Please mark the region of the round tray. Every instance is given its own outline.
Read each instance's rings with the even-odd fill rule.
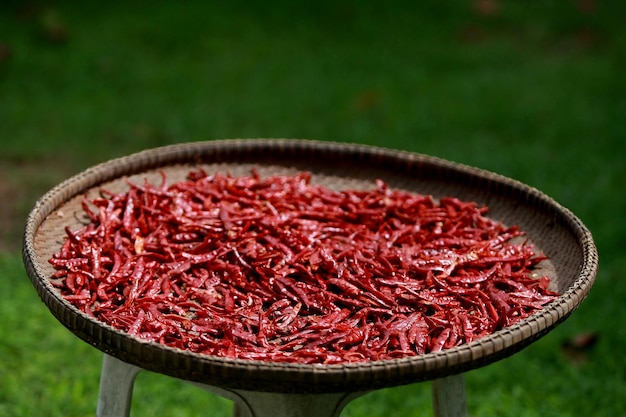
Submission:
[[[42,299],[56,318],[76,335],[109,355],[148,370],[191,381],[228,388],[267,392],[306,393],[355,392],[394,386],[449,376],[483,366],[513,354],[540,338],[569,316],[586,297],[594,281],[598,265],[597,251],[590,233],[581,221],[568,210],[538,190],[508,178],[478,169],[419,154],[367,146],[302,140],[250,139],[200,142],[174,145],[148,150],[97,165],[62,182],[37,201],[27,220],[24,237],[23,258],[27,272]],[[53,270],[47,260],[59,249],[65,235],[64,226],[79,227],[82,210],[80,202],[84,195],[95,195],[102,188],[117,192],[127,189],[127,178],[139,182],[147,178],[158,184],[161,170],[165,172],[170,183],[183,179],[190,169],[201,166],[209,172],[229,172],[235,175],[249,174],[253,167],[262,175],[312,172],[314,182],[336,189],[371,188],[374,180],[380,178],[392,187],[437,197],[452,196],[489,206],[489,216],[506,224],[520,226],[534,244],[550,258],[546,271],[552,278],[552,288],[562,295],[538,312],[513,326],[467,344],[438,352],[394,360],[334,365],[296,364],[230,359],[193,353],[142,340],[115,329],[82,313],[63,298],[50,282]]]

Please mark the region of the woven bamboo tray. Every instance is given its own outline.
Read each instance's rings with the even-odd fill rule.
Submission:
[[[367,146],[303,140],[250,139],[197,142],[152,149],[97,165],[62,182],[37,201],[27,220],[24,237],[23,258],[27,272],[39,295],[55,317],[74,334],[107,354],[144,369],[191,381],[228,388],[268,392],[307,393],[357,392],[445,377],[478,368],[512,355],[543,336],[568,317],[586,297],[594,281],[598,266],[598,255],[591,234],[580,220],[568,210],[538,190],[503,176],[424,155]],[[552,288],[562,295],[534,315],[513,326],[467,344],[439,352],[395,360],[337,365],[306,365],[229,359],[193,353],[142,340],[115,329],[80,312],[62,297],[49,281],[53,271],[47,260],[60,248],[66,224],[73,229],[81,225],[81,200],[85,194],[95,196],[102,187],[117,192],[126,189],[126,178],[139,183],[146,178],[158,184],[161,170],[167,173],[169,183],[183,179],[189,170],[201,166],[209,172],[229,172],[235,175],[249,174],[251,168],[257,169],[261,175],[286,174],[309,171],[313,174],[313,181],[337,189],[371,188],[374,180],[380,177],[392,187],[437,197],[452,196],[489,206],[489,216],[510,225],[519,225],[534,244],[551,259],[541,267],[552,279]]]

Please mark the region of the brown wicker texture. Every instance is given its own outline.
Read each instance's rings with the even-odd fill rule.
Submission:
[[[24,238],[23,257],[27,272],[42,299],[56,318],[76,335],[106,353],[144,369],[187,380],[224,387],[258,391],[310,393],[363,391],[439,378],[481,367],[515,353],[540,338],[569,316],[586,297],[594,281],[598,266],[597,251],[590,233],[581,221],[568,210],[536,189],[497,174],[423,155],[368,146],[301,140],[252,139],[197,142],[152,149],[97,165],[59,184],[37,201],[27,220]],[[338,189],[371,187],[375,178],[381,178],[392,187],[437,197],[450,195],[489,206],[490,216],[507,224],[521,226],[533,243],[551,259],[544,267],[553,279],[553,287],[562,295],[539,312],[515,325],[468,344],[439,352],[395,360],[337,365],[308,365],[227,359],[197,354],[143,341],[86,316],[62,298],[49,280],[53,270],[47,261],[59,248],[65,236],[64,227],[69,224],[73,229],[80,225],[82,213],[80,202],[83,195],[97,192],[102,186],[112,191],[120,191],[126,188],[125,178],[160,181],[159,170],[165,171],[170,182],[182,179],[190,169],[200,166],[212,171],[248,174],[254,166],[262,175],[295,173],[306,170],[313,174],[313,181]]]

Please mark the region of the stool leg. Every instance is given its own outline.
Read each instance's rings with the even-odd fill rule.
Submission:
[[[99,391],[97,413],[97,417],[129,417],[132,399],[132,394],[134,381],[141,368],[124,362],[109,355],[105,354],[103,359],[103,363]]]
[[[439,379],[432,381],[433,405],[435,417],[467,417],[465,387],[463,374],[458,374]]]

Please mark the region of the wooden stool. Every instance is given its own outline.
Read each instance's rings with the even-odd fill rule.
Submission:
[[[264,392],[222,388],[215,386],[184,381],[235,402],[234,417],[338,417],[345,406],[351,401],[368,392],[308,394]],[[103,361],[97,412],[97,417],[130,417],[132,394],[135,378],[142,369],[105,354]],[[433,405],[435,417],[467,417],[463,374],[458,374],[433,381]]]

